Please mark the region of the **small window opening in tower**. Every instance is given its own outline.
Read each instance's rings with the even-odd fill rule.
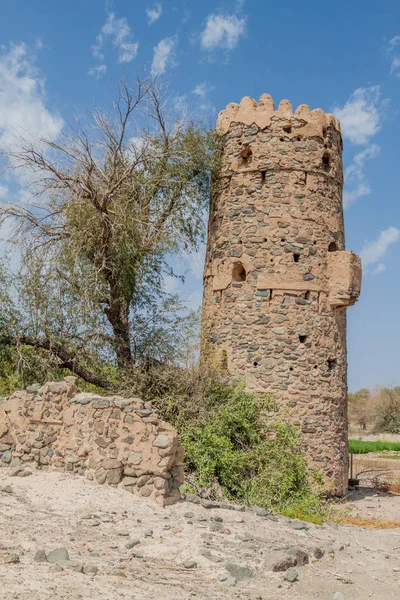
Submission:
[[[248,160],[252,155],[252,151],[249,145],[246,145],[241,151],[240,155],[244,160]]]
[[[300,343],[305,343],[307,340],[307,336],[305,335],[299,335],[299,339]]]
[[[266,171],[261,171],[261,183],[264,184],[266,180]]]
[[[298,263],[300,258],[300,254],[298,253],[294,253],[293,255],[293,259],[295,263]]]
[[[227,352],[226,350],[222,350],[220,359],[221,369],[223,372],[227,372],[228,370],[228,357]]]
[[[246,275],[247,277],[246,271],[242,263],[239,262],[234,265],[232,273],[232,277],[233,281],[238,282],[242,282],[246,281]]]
[[[328,359],[327,364],[328,368],[330,371],[334,369],[336,367],[337,363],[336,359]]]
[[[283,131],[288,134],[290,134],[292,131],[292,127],[289,125],[283,127]]]
[[[322,158],[322,163],[325,168],[329,168],[330,166],[330,156],[328,152],[325,152]]]
[[[331,242],[329,245],[328,250],[330,252],[336,252],[338,248],[337,249],[337,244],[335,242]]]

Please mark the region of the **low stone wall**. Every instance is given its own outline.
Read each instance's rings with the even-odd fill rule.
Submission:
[[[18,391],[0,403],[0,464],[16,467],[34,462],[38,468],[53,468],[82,475],[101,484],[118,485],[135,494],[152,499],[164,506],[180,499],[179,487],[183,481],[183,448],[179,446],[176,429],[160,420],[157,411],[137,398],[102,397],[89,393],[84,393],[77,389],[75,377],[66,377],[63,381],[30,386],[25,391]]]

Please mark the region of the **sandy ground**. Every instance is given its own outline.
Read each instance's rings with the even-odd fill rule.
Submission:
[[[1,534],[0,553],[0,598],[6,600],[112,600],[117,599],[136,600],[243,599],[309,599],[329,600],[338,592],[346,599],[400,600],[400,529],[372,530],[332,525],[317,526],[300,524],[284,518],[273,521],[248,512],[206,508],[185,502],[163,509],[136,498],[122,490],[93,484],[82,478],[54,472],[35,471],[28,478],[11,477],[9,468],[1,468],[0,473],[0,512]],[[340,508],[348,514],[399,519],[400,497],[386,494],[375,495],[371,492],[355,492]],[[304,548],[310,556],[310,563],[297,568],[299,579],[292,584],[284,580],[284,573],[268,571],[267,565],[289,547]],[[69,567],[34,561],[35,553],[42,549],[48,552],[59,547],[66,548],[77,569],[98,570],[97,574],[71,571]],[[251,577],[230,587],[218,580],[218,576],[230,576],[225,564],[229,559],[251,569]],[[325,555],[319,560],[312,557],[315,546],[325,550]],[[127,550],[126,543],[135,540],[139,543]],[[190,560],[197,564],[187,569],[183,563]]]

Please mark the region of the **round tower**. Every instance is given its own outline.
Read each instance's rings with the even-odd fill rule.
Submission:
[[[293,114],[290,102],[283,100],[276,111],[271,96],[263,94],[258,103],[246,96],[239,104],[232,103],[218,116],[217,131],[221,137],[220,171],[213,185],[204,278],[202,345],[202,364],[208,368],[244,378],[249,389],[257,393],[272,392],[279,408],[287,407],[291,419],[301,430],[302,443],[311,466],[323,475],[327,490],[334,495],[342,495],[347,488],[348,464],[347,441],[347,391],[346,308],[357,300],[360,291],[361,275],[360,258],[345,249],[342,197],[343,178],[341,125],[333,115],[301,104]]]

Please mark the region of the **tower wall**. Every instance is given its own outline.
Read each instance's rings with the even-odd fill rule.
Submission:
[[[233,376],[245,378],[248,388],[256,392],[273,392],[279,408],[287,407],[292,420],[301,430],[302,441],[310,466],[322,473],[328,492],[341,496],[347,488],[347,393],[346,308],[357,300],[360,291],[361,265],[358,256],[345,250],[342,198],[343,177],[342,160],[342,141],[339,122],[331,115],[302,105],[293,113],[289,101],[283,100],[276,111],[271,97],[263,94],[258,103],[246,96],[239,104],[230,104],[218,117],[217,130],[221,137],[221,169],[213,187],[204,278],[202,345],[202,364],[213,370],[225,370]]]

